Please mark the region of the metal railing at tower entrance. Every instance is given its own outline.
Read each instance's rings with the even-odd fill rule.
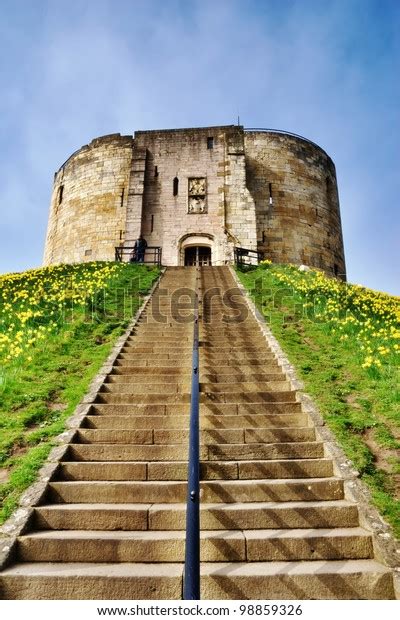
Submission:
[[[260,261],[264,259],[264,254],[262,251],[250,249],[239,247],[234,247],[234,258],[236,266],[254,266],[258,265]]]
[[[189,442],[188,477],[186,521],[186,539],[183,596],[183,600],[200,600],[200,487],[199,436],[199,398],[200,390],[199,375],[200,371],[199,364],[199,300],[200,268],[196,268],[196,279],[194,305],[194,316],[191,387],[190,419]]]
[[[135,246],[126,246],[124,247],[120,246],[115,248],[115,262],[124,262],[141,263],[161,266],[162,262],[162,248],[158,246],[147,246],[143,255],[143,256],[137,254]]]

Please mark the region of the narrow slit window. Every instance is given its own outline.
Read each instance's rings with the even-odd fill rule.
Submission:
[[[120,202],[120,206],[123,207],[124,199],[124,195],[125,191],[123,187],[122,189]]]
[[[272,183],[269,183],[269,205],[273,206],[272,205],[273,203],[272,190]]]
[[[212,137],[208,137],[207,140],[207,149],[213,149],[214,143],[214,138]]]
[[[58,204],[60,205],[62,203],[64,190],[64,185],[60,185],[58,192]]]
[[[178,177],[175,177],[173,181],[173,196],[178,196],[179,186],[179,181]]]
[[[121,229],[119,232],[119,239],[122,240],[122,235],[123,231]]]
[[[157,177],[158,177],[158,166],[155,166],[154,169],[154,176]]]
[[[335,262],[334,267],[334,275],[337,276],[338,276],[339,270],[338,266]]]
[[[154,216],[152,213],[151,218],[151,233],[153,232],[154,228]]]

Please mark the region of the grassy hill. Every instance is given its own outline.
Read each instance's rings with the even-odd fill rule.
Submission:
[[[300,271],[297,267],[273,265],[265,260],[256,270],[238,272],[242,283],[248,288],[274,334],[305,384],[306,391],[312,395],[327,423],[371,490],[373,500],[400,538],[400,373],[399,369],[400,347],[400,298],[328,278],[318,271]]]
[[[54,444],[54,437],[64,430],[65,422],[81,399],[109,353],[113,343],[126,327],[140,305],[142,297],[149,289],[159,273],[159,269],[138,265],[94,262],[84,264],[56,266],[0,276],[0,522],[4,521],[15,508],[22,492],[35,478],[38,470]]]
[[[128,264],[88,263],[79,265],[65,265],[0,276],[0,499],[2,503],[0,521],[4,521],[16,506],[23,490],[32,482],[54,443],[54,437],[64,430],[65,423],[106,358],[116,338],[120,335],[159,273],[156,268]],[[265,262],[256,269],[239,273],[242,282],[251,292],[275,335],[318,405],[327,423],[371,490],[375,503],[400,537],[400,389],[399,374],[400,338],[400,299],[394,297],[331,279],[316,271],[303,272],[293,266],[278,266]]]

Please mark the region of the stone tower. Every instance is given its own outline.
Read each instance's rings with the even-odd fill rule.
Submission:
[[[234,246],[261,251],[274,262],[305,264],[345,278],[345,264],[335,166],[329,156],[317,145],[302,137],[276,130],[248,130],[240,126],[231,126],[149,131],[136,131],[134,136],[108,135],[94,140],[71,155],[55,175],[44,258],[44,264],[93,260],[114,260],[116,246],[130,247],[142,232],[149,246],[161,246],[163,265],[184,265],[200,259],[203,264],[223,265],[233,261]]]

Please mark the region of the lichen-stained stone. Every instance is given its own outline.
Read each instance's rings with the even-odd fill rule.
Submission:
[[[132,247],[141,233],[149,245],[162,247],[162,264],[170,266],[185,265],[185,251],[197,247],[207,248],[207,259],[214,265],[232,264],[235,246],[264,252],[265,257],[275,262],[301,264],[321,269],[330,274],[345,278],[345,264],[335,167],[328,155],[318,146],[304,138],[278,131],[246,130],[239,125],[187,129],[136,131],[134,137],[114,134],[96,139],[73,154],[55,175],[47,235],[44,264],[93,260],[114,260],[116,246]]]

